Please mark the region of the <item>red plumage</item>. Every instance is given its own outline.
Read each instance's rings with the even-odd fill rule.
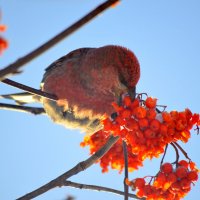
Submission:
[[[82,48],[71,52],[50,65],[47,69],[42,82],[42,90],[49,93],[55,94],[59,98],[59,102],[53,102],[47,99],[43,99],[44,108],[49,116],[57,123],[63,124],[68,127],[78,127],[90,132],[93,132],[99,129],[99,120],[104,114],[111,115],[114,111],[111,103],[117,101],[122,93],[129,92],[134,89],[140,77],[140,70],[139,63],[135,55],[129,50],[123,47],[111,45],[98,48]]]

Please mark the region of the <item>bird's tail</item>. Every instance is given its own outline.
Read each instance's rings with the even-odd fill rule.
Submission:
[[[10,94],[0,95],[0,98],[14,100],[16,103],[17,104],[21,105],[31,103],[41,102],[40,101],[41,98],[39,96],[35,95],[32,94],[27,92],[22,92],[24,93],[18,93]]]

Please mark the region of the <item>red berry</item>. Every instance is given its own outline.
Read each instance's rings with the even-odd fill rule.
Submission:
[[[171,189],[174,191],[180,191],[181,189],[180,182],[175,182],[171,185]]]
[[[124,119],[129,118],[131,117],[131,111],[127,109],[124,109],[121,114],[122,118],[126,118]]]
[[[160,128],[160,122],[156,119],[155,119],[151,121],[150,126],[151,130],[154,131],[158,131]]]
[[[182,189],[186,189],[190,188],[190,186],[191,182],[186,178],[184,178],[180,180],[180,184]]]
[[[181,166],[177,168],[175,173],[178,178],[183,178],[187,176],[187,168],[182,166]]]
[[[197,181],[198,179],[198,172],[196,171],[190,171],[189,173],[188,171],[187,178],[188,180],[193,181]]]
[[[145,185],[144,190],[144,195],[147,196],[148,196],[154,192],[152,192],[153,188],[151,185]]]
[[[131,98],[129,96],[125,96],[123,100],[124,105],[128,107],[131,105]]]
[[[173,167],[171,163],[164,163],[161,167],[161,171],[167,174],[172,173],[173,169]]]
[[[143,188],[145,186],[145,182],[144,178],[136,178],[134,182],[136,188]]]
[[[148,119],[144,118],[143,119],[139,119],[138,123],[141,130],[142,130],[146,129],[149,125],[149,123]]]
[[[157,99],[156,98],[148,97],[145,102],[146,107],[149,108],[155,108],[156,107]]]
[[[168,182],[173,183],[177,181],[177,175],[176,177],[175,173],[170,173],[169,175],[168,173],[167,180]]]
[[[149,138],[154,138],[156,134],[155,133],[155,132],[150,129],[146,129],[144,132],[145,137],[151,139]]]
[[[181,166],[185,166],[184,167],[188,168],[188,162],[184,160],[181,160],[181,162],[180,160],[178,164]]]

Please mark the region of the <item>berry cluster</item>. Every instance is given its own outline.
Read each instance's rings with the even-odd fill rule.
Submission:
[[[129,98],[131,97],[127,96],[123,99],[122,106],[118,106],[115,102],[113,105],[116,111],[117,116],[114,120],[108,118],[103,121],[104,127],[104,131],[112,134],[116,136],[120,136],[127,144],[131,146],[131,152],[136,155],[137,155],[143,160],[149,158],[157,157],[164,152],[165,147],[168,143],[175,142],[178,140],[185,142],[187,142],[190,137],[190,131],[193,126],[200,124],[199,114],[194,114],[188,109],[182,112],[175,111],[167,112],[159,112],[156,107],[157,99],[147,97],[145,101],[137,98],[133,101]]]
[[[132,189],[137,191],[137,196],[143,198],[141,197],[146,197],[147,200],[157,200],[155,199],[164,200],[178,200],[182,198],[189,192],[191,188],[191,184],[194,184],[195,180],[196,182],[198,178],[198,171],[195,166],[196,165],[192,162],[188,162],[184,160],[181,160],[176,166],[175,170],[172,164],[170,163],[164,163],[161,167],[159,172],[155,177],[151,177],[151,181],[148,183],[146,183],[145,178],[137,178],[132,181],[126,180],[126,184],[130,186]],[[153,183],[151,183],[152,181],[153,179]]]
[[[0,54],[8,47],[8,43],[0,34]],[[0,32],[4,32],[6,30],[6,26],[5,25],[1,25],[0,23]]]
[[[147,158],[159,157],[165,150],[168,144],[171,144],[176,150],[176,154],[180,149],[185,156],[185,157],[190,160],[186,153],[177,143],[177,141],[187,142],[191,135],[190,131],[195,124],[197,128],[197,132],[199,132],[200,118],[199,114],[192,113],[188,108],[181,112],[175,111],[168,112],[164,111],[160,112],[157,108],[157,99],[148,97],[144,100],[140,98],[140,94],[136,99],[132,100],[129,96],[125,96],[122,101],[121,105],[114,103],[113,104],[116,113],[111,118],[107,118],[102,121],[104,128],[91,136],[86,136],[80,146],[90,146],[90,153],[93,154],[105,144],[111,134],[120,138],[116,144],[99,160],[103,172],[107,172],[109,165],[112,169],[116,169],[121,172],[124,167],[124,161],[122,141],[125,141],[127,145],[128,163],[128,170],[132,171],[143,165],[143,161]],[[132,181],[125,180],[127,184],[137,191],[137,197],[145,197],[149,200],[162,200],[166,199],[173,200],[178,200],[185,196],[190,191],[192,183],[198,179],[198,171],[192,161],[187,162],[183,160],[178,163],[178,155],[175,167],[172,164],[168,163],[163,164],[159,172],[155,177],[151,177],[151,181],[147,184],[144,178],[138,178]]]
[[[180,140],[186,143],[190,137],[190,131],[193,126],[200,124],[199,114],[194,114],[188,109],[182,112],[175,111],[167,112],[159,112],[156,107],[157,99],[149,97],[147,97],[145,101],[138,98],[132,101],[130,96],[124,97],[121,107],[114,103],[112,103],[117,115],[115,119],[107,118],[103,120],[104,129],[90,136],[86,136],[80,146],[90,146],[90,154],[94,153],[105,144],[110,133],[116,136],[120,136],[120,139],[100,161],[100,163],[103,172],[107,172],[110,165],[112,169],[116,169],[120,171],[124,168],[124,163],[122,149],[122,140],[126,141],[128,147],[129,167],[129,171],[132,171],[142,165],[142,162],[147,158],[159,157],[161,153],[163,153],[165,148],[168,143]]]
[[[109,165],[112,169],[116,169],[120,172],[123,170],[124,166],[124,160],[122,143],[122,139],[119,139],[105,155],[99,160],[101,168],[102,168],[102,172],[108,172],[108,169]],[[102,130],[97,132],[91,136],[85,136],[84,141],[79,144],[83,147],[88,146],[90,147],[90,154],[92,154],[96,152],[98,150],[106,143],[108,139],[108,135],[104,132]],[[138,167],[143,166],[142,160],[136,155],[134,155],[131,151],[131,146],[127,144],[128,160],[129,172],[133,171],[138,169]]]

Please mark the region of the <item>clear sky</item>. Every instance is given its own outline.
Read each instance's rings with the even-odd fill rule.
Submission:
[[[137,88],[137,92],[144,92],[159,99],[159,104],[168,106],[167,110],[176,109],[180,111],[188,107],[194,112],[200,112],[199,101],[200,97],[199,88],[200,64],[199,54],[200,50],[200,0],[170,0],[166,1],[122,0],[120,5],[103,13],[72,35],[33,61],[27,64],[22,74],[16,75],[12,79],[33,87],[38,88],[45,68],[54,61],[72,50],[82,47],[97,47],[112,44],[122,45],[132,50],[138,58],[141,66],[141,78]],[[88,157],[88,149],[82,149],[79,145],[83,138],[83,134],[76,130],[68,130],[61,126],[53,124],[47,116],[34,116],[22,113],[0,110],[0,123],[1,127],[0,152],[1,161],[0,174],[0,199],[12,200],[25,194],[48,182]],[[8,50],[0,58],[0,66],[3,67],[21,57],[43,43],[87,13],[103,1],[99,0],[89,0],[85,1],[79,0],[70,1],[64,0],[28,0],[0,0],[0,6],[3,16],[2,22],[9,26],[5,36],[9,41],[10,45]],[[116,170],[103,175],[99,166],[95,165],[69,180],[82,183],[93,184],[111,187],[123,190],[123,175],[119,175]],[[67,195],[71,195],[80,200],[96,199],[94,200],[111,199],[120,200],[124,198],[112,194],[67,188],[53,190],[35,199],[38,200],[63,200]],[[192,159],[200,168],[199,145],[200,138],[194,132],[189,143],[182,145]],[[160,160],[145,161],[145,167],[129,175],[132,178],[156,174]],[[196,184],[185,200],[199,200],[200,182]],[[20,91],[0,83],[0,94]],[[166,159],[173,162],[175,155],[171,150]]]

